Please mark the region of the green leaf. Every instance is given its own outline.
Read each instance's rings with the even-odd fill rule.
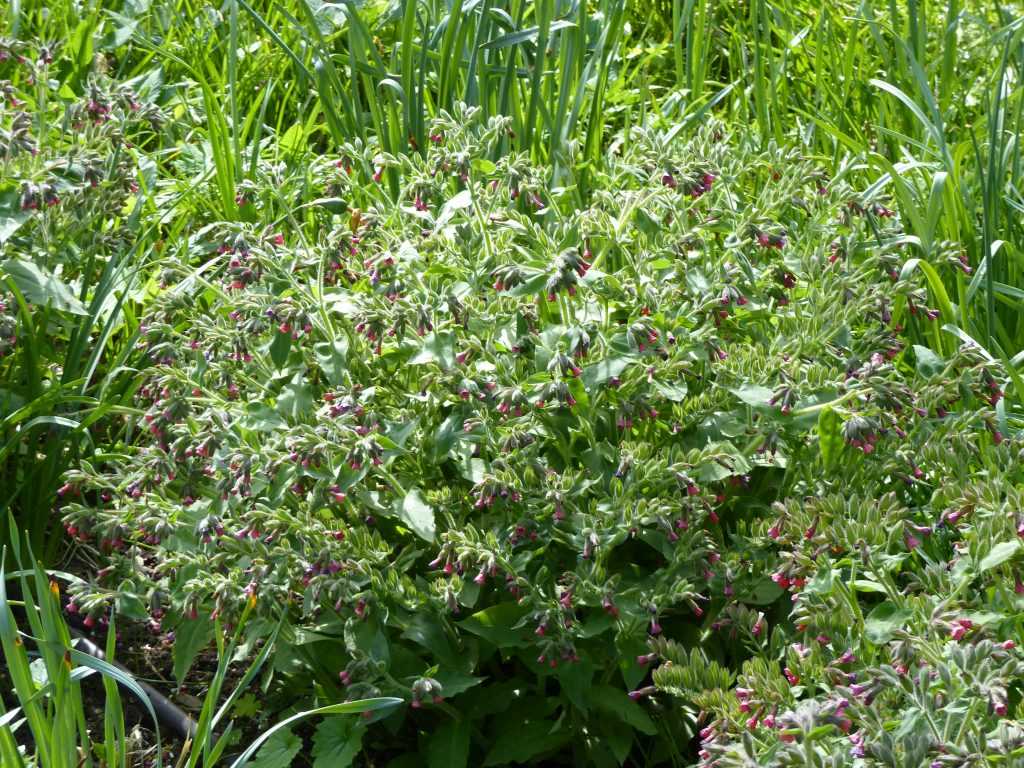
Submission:
[[[7,273],[21,292],[30,303],[51,306],[56,309],[79,315],[88,315],[85,307],[78,299],[69,286],[52,274],[43,270],[33,263],[15,259],[10,259],[1,264],[3,271]]]
[[[209,644],[213,637],[214,622],[207,617],[202,616],[195,619],[185,619],[175,629],[175,640],[172,651],[174,677],[179,683],[183,681],[199,652]]]
[[[388,709],[402,703],[401,699],[390,697],[379,697],[329,705],[297,713],[278,723],[256,738],[236,760],[231,764],[231,768],[240,768],[248,764],[253,755],[266,742],[279,732],[295,722],[319,715],[352,714]]]
[[[288,418],[298,419],[312,410],[314,401],[311,388],[305,382],[305,372],[299,371],[289,383],[284,386],[277,398],[277,410]]]
[[[908,619],[912,616],[912,612],[906,608],[900,608],[888,600],[876,606],[865,620],[865,633],[869,640],[877,645],[881,645],[891,640],[896,632],[902,628]]]
[[[1010,560],[1021,548],[1021,544],[1019,540],[1012,540],[998,543],[990,550],[980,562],[978,568],[979,573],[983,573],[996,567]]]
[[[740,387],[728,389],[729,391],[745,403],[753,407],[762,408],[769,407],[769,401],[773,395],[773,390],[763,386],[750,383],[747,383]]]
[[[816,575],[807,583],[804,590],[804,594],[813,595],[827,595],[831,593],[833,589],[834,570],[829,566],[824,564],[820,569]]]
[[[302,748],[302,739],[297,736],[289,729],[285,728],[274,733],[262,746],[255,760],[251,761],[252,768],[289,768],[294,758]]]
[[[601,731],[603,738],[619,765],[623,765],[631,749],[634,735],[633,728],[623,727],[619,724],[607,721],[601,721]]]
[[[305,131],[304,126],[300,123],[296,123],[287,130],[279,140],[279,146],[283,154],[288,155],[292,155],[301,151],[305,146]]]
[[[842,432],[843,422],[842,417],[831,407],[824,407],[819,414],[817,429],[819,440],[819,450],[823,465],[827,471],[833,469],[838,463],[843,450],[843,436]]]
[[[503,730],[495,741],[484,762],[484,766],[502,765],[510,763],[525,763],[545,752],[554,750],[566,743],[571,737],[570,732],[563,730],[552,733],[553,723],[544,720],[521,723],[511,723]]]
[[[6,184],[1,187],[0,198],[0,246],[9,239],[30,217],[30,211],[22,210],[20,200],[21,196],[19,189],[15,184]]]
[[[244,414],[238,422],[241,427],[255,431],[268,432],[287,429],[288,425],[279,413],[263,403],[250,403],[246,406]]]
[[[29,216],[27,212],[19,212],[8,213],[0,212],[0,246],[7,240],[28,220]]]
[[[286,365],[291,347],[292,338],[290,333],[286,333],[279,331],[275,331],[274,337],[269,348],[270,357],[275,366],[280,370]]]
[[[592,683],[594,671],[593,664],[588,660],[582,660],[577,663],[559,665],[557,675],[563,692],[575,708],[584,713],[588,711],[591,703]]]
[[[446,699],[452,698],[465,691],[482,683],[486,678],[482,677],[478,677],[453,670],[442,669],[433,676],[442,686],[441,695]]]
[[[469,722],[464,716],[462,720],[448,720],[435,730],[428,743],[427,752],[427,768],[465,768],[468,762],[470,733]]]
[[[439,618],[433,614],[429,615],[423,612],[417,612],[412,616],[401,637],[418,644],[431,652],[436,660],[446,667],[467,669],[472,669],[472,659],[466,655],[456,653],[452,648],[446,631]]]
[[[749,595],[744,598],[744,602],[754,605],[767,605],[773,603],[786,592],[769,578],[760,579]]]
[[[870,592],[882,594],[886,594],[886,590],[884,586],[876,581],[868,579],[857,579],[852,582],[852,586],[858,591],[866,592]]]
[[[613,715],[636,730],[646,735],[652,736],[657,734],[657,727],[641,705],[629,698],[624,691],[608,685],[597,685],[591,692],[591,699],[595,707]]]
[[[347,356],[349,349],[349,340],[347,336],[341,336],[330,342],[322,342],[314,345],[314,353],[318,364],[328,382],[333,386],[339,386],[343,381],[343,376],[346,369]]]
[[[516,31],[490,41],[481,47],[485,50],[498,49],[516,45],[526,42],[536,42],[540,31],[539,25],[525,29]],[[550,23],[545,32],[550,33],[562,29],[576,27],[572,22],[562,19]]]
[[[685,380],[681,379],[676,382],[663,382],[656,379],[653,382],[654,389],[670,401],[678,402],[682,402],[685,398],[688,392],[688,386]]]
[[[312,755],[314,759],[313,768],[347,768],[362,750],[362,740],[366,727],[354,718],[326,718],[314,732]]]
[[[451,198],[445,203],[437,220],[435,227],[439,229],[448,223],[454,216],[457,211],[470,207],[472,204],[472,193],[467,189],[459,192]]]
[[[610,379],[621,375],[636,358],[624,355],[617,355],[606,358],[585,368],[580,377],[584,385],[589,391],[604,384]]]
[[[514,602],[506,602],[497,604],[474,614],[458,624],[470,632],[486,639],[499,648],[520,647],[528,643],[529,628],[521,627],[513,628],[529,609]]]
[[[438,428],[429,444],[435,462],[447,455],[462,433],[463,415],[457,410],[450,414]]]
[[[934,352],[930,348],[914,344],[913,348],[916,361],[916,367],[918,374],[925,378],[931,378],[938,374],[943,370],[944,366],[942,359]]]
[[[434,512],[433,508],[422,499],[419,489],[413,488],[408,491],[398,507],[398,515],[415,533],[428,542],[432,542],[435,538],[436,528]]]
[[[255,717],[260,712],[261,706],[259,701],[252,692],[247,692],[238,699],[232,708],[232,712],[236,717],[247,718]]]
[[[354,623],[350,622],[346,623],[343,634],[346,646],[350,653],[369,656],[372,660],[387,663],[390,658],[390,647],[387,634],[383,632],[375,619],[371,619]]]
[[[93,34],[97,21],[97,16],[91,15],[81,21],[72,34],[69,47],[74,69],[74,85],[76,88],[82,77],[93,64]]]
[[[409,361],[409,365],[419,365],[433,363],[437,363],[443,368],[451,368],[455,365],[454,342],[454,335],[448,332],[434,333],[425,336],[421,348]]]

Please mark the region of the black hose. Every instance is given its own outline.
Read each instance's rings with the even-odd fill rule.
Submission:
[[[165,696],[149,684],[140,680],[135,681],[143,689],[149,698],[160,725],[165,727],[178,736],[179,740],[186,741],[194,738],[197,730],[197,724],[193,719]],[[76,640],[78,649],[100,660],[106,660],[103,650],[76,628],[71,627],[71,631]],[[115,661],[114,666],[135,678],[132,672],[123,665]]]

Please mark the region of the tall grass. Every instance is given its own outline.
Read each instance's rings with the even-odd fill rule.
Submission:
[[[764,142],[779,141],[782,131],[799,126],[807,151],[830,159],[835,166],[843,156],[855,156],[864,164],[861,171],[880,197],[893,200],[906,225],[921,269],[927,271],[931,302],[941,305],[944,330],[930,331],[921,341],[948,352],[965,335],[1007,361],[1024,347],[1024,294],[1021,290],[1021,158],[1019,139],[1024,102],[1018,83],[1024,64],[1024,15],[1006,6],[967,10],[959,0],[940,4],[862,0],[818,7],[805,3],[756,0],[744,6],[675,0],[671,23],[675,84],[684,97],[664,104],[663,120],[677,120],[714,93],[727,94],[716,109],[730,120],[757,123]],[[953,254],[962,250],[973,274],[947,268]],[[966,44],[981,55],[956,56]]]

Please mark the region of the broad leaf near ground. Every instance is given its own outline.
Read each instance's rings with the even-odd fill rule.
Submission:
[[[293,760],[302,748],[302,739],[296,735],[289,729],[284,728],[273,734],[261,747],[255,759],[248,763],[251,768],[289,768]]]
[[[9,259],[1,264],[2,271],[10,277],[29,303],[50,306],[56,309],[79,315],[89,314],[69,286],[54,275],[44,270],[33,263],[18,259]]]
[[[348,768],[362,749],[362,739],[366,729],[364,725],[354,718],[338,717],[330,717],[323,720],[317,727],[313,737],[313,768]]]
[[[201,616],[194,619],[185,619],[175,628],[175,638],[172,652],[174,676],[179,683],[183,681],[199,652],[210,643],[213,637],[214,623],[206,616]]]
[[[460,720],[448,720],[435,730],[429,739],[426,758],[428,768],[465,768],[468,762],[470,739],[470,730],[468,720],[464,718]]]

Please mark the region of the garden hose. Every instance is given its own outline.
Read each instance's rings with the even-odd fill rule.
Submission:
[[[197,725],[194,719],[152,686],[145,682],[140,680],[128,669],[121,663],[114,661],[114,665],[133,677],[149,698],[160,725],[166,727],[183,741],[190,741],[196,735]],[[72,627],[71,632],[76,641],[78,649],[100,660],[106,660],[103,650],[76,628]]]

